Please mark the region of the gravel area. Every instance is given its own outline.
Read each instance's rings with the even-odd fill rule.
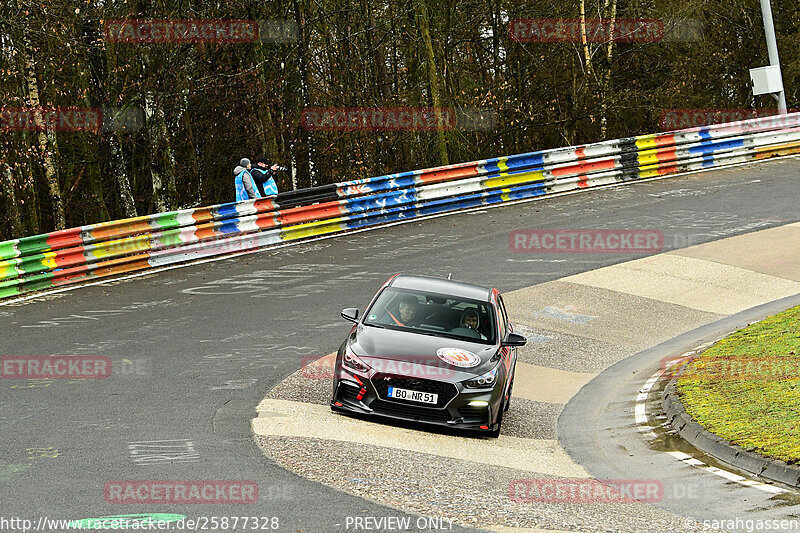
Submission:
[[[501,432],[504,435],[523,438],[544,439],[557,439],[557,420],[564,406],[560,404],[538,402],[512,396],[512,402],[510,408],[504,415]]]
[[[587,337],[578,336],[523,324],[515,324],[515,329],[529,339],[528,345],[518,348],[518,358],[522,362],[573,372],[588,373],[597,373],[636,352],[624,347]]]
[[[318,371],[309,367],[305,367],[292,374],[269,391],[266,397],[270,398],[295,401],[314,404],[329,405],[332,393],[332,370],[323,367]]]
[[[476,462],[373,446],[315,439],[276,437],[256,437],[257,442],[266,455],[286,468],[312,480],[409,512],[428,517],[443,517],[463,526],[482,527],[521,527],[576,531],[633,532],[691,531],[698,530],[687,526],[683,518],[644,503],[600,503],[584,504],[562,503],[519,503],[512,501],[509,495],[509,483],[521,479],[546,479],[542,476],[521,471],[484,465]]]
[[[657,300],[571,282],[569,277],[561,280],[549,282],[505,294],[504,299],[512,322],[611,343],[627,349],[631,353],[636,353],[695,328],[717,320],[723,316]]]

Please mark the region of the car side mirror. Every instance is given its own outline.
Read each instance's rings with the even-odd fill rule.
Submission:
[[[352,322],[357,322],[359,317],[359,310],[356,308],[346,308],[341,311],[341,316],[345,319]]]
[[[514,347],[526,345],[527,341],[526,337],[517,333],[509,332],[506,336],[501,343],[501,346],[510,346]]]

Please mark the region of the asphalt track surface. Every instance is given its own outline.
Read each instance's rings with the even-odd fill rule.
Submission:
[[[646,405],[656,437],[648,440],[641,437],[641,428],[631,422],[632,403],[647,377],[659,370],[660,362],[716,340],[765,317],[800,304],[800,294],[755,307],[693,330],[630,357],[610,367],[579,391],[566,406],[559,421],[559,440],[573,459],[585,466],[595,479],[658,479],[664,488],[664,497],[658,505],[676,514],[698,521],[766,520],[798,519],[796,507],[800,502],[800,494],[790,488],[778,494],[741,486],[732,480],[737,474],[748,479],[745,483],[755,484],[757,477],[721,463],[689,445],[671,430],[665,432],[658,422],[663,420],[660,398],[668,379],[658,380]],[[703,463],[701,468],[716,467],[721,469],[723,476],[710,474],[689,468],[665,450],[682,451]],[[768,484],[765,488],[781,490],[780,484]]]
[[[516,205],[404,224],[71,291],[0,308],[0,355],[99,355],[111,358],[114,370],[108,379],[72,381],[1,380],[0,385],[0,507],[3,517],[74,519],[138,513],[175,513],[187,516],[278,516],[281,531],[345,531],[349,516],[403,516],[402,512],[334,490],[293,475],[266,459],[251,438],[250,422],[261,399],[276,384],[298,369],[303,358],[334,352],[349,328],[337,315],[343,307],[364,307],[379,285],[396,272],[443,276],[509,291],[632,259],[632,254],[514,254],[509,248],[508,232],[528,228],[613,228],[662,230],[665,251],[797,221],[798,160],[793,159],[581,193]],[[259,485],[259,501],[250,505],[130,505],[106,503],[102,492],[106,481],[143,480],[253,480]],[[732,511],[753,512],[745,502],[731,502]]]

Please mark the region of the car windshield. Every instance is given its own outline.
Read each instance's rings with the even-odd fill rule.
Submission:
[[[399,289],[388,287],[381,294],[366,314],[365,324],[424,334],[434,335],[487,344],[494,344],[496,332],[494,316],[491,305],[486,302],[456,298],[452,296]]]

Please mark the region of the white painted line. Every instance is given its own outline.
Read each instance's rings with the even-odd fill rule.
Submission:
[[[743,480],[738,482],[743,485],[749,485],[747,486],[758,484],[759,482],[755,480],[749,479],[743,479]]]
[[[681,452],[666,452],[675,457],[685,464],[696,467],[707,472],[721,477],[744,486],[751,487],[772,494],[781,494],[791,492],[787,490],[773,485],[766,484],[757,480],[746,478],[737,474],[708,465]]]
[[[692,459],[693,458],[689,455],[685,453],[678,451],[669,451],[667,452],[670,456],[671,455],[679,460],[684,461],[688,459]]]
[[[711,466],[709,466],[705,469],[719,476],[735,482],[740,483],[746,479],[748,479],[740,475]]]
[[[28,295],[10,300],[0,302],[0,307],[23,302],[46,296],[70,291],[85,287],[100,285],[137,278],[170,270],[225,260],[250,254],[304,244],[352,234],[442,217],[468,213],[526,203],[602,189],[611,188],[694,175],[714,171],[726,170],[746,166],[753,166],[769,161],[775,161],[792,158],[800,160],[800,156],[789,155],[760,160],[750,161],[729,165],[660,176],[633,181],[615,183],[582,189],[578,189],[525,199],[509,201],[487,206],[483,205],[468,209],[430,215],[329,235],[278,245],[274,245],[236,253],[177,264],[148,270],[134,274],[78,284]]]
[[[765,485],[761,487],[763,491],[774,494],[781,494],[787,492],[779,487],[767,485]]]
[[[694,466],[704,466],[703,462],[696,459],[690,457],[690,458],[685,460],[686,463],[691,465]]]
[[[666,451],[665,453],[688,465],[747,487],[751,487],[772,494],[783,494],[791,491],[776,486],[767,484],[755,479],[748,478],[732,472],[708,465],[692,456],[680,451]],[[654,385],[668,369],[664,368],[652,375],[642,388],[636,398],[634,413],[635,420],[639,430],[648,440],[654,440],[657,436],[654,431],[654,427],[650,426],[646,412],[647,399]],[[670,366],[712,345],[718,341],[712,341],[701,345],[677,359],[668,362],[666,366]]]
[[[646,414],[646,402],[650,391],[660,377],[660,373],[656,376],[650,378],[640,390],[638,396],[637,394],[635,409],[635,420],[641,432],[645,434],[649,441],[655,438],[655,434],[647,424],[648,422],[648,418]]]
[[[640,426],[647,423],[647,418],[645,410],[646,405],[637,399],[637,402],[635,410],[635,417],[636,423]]]

